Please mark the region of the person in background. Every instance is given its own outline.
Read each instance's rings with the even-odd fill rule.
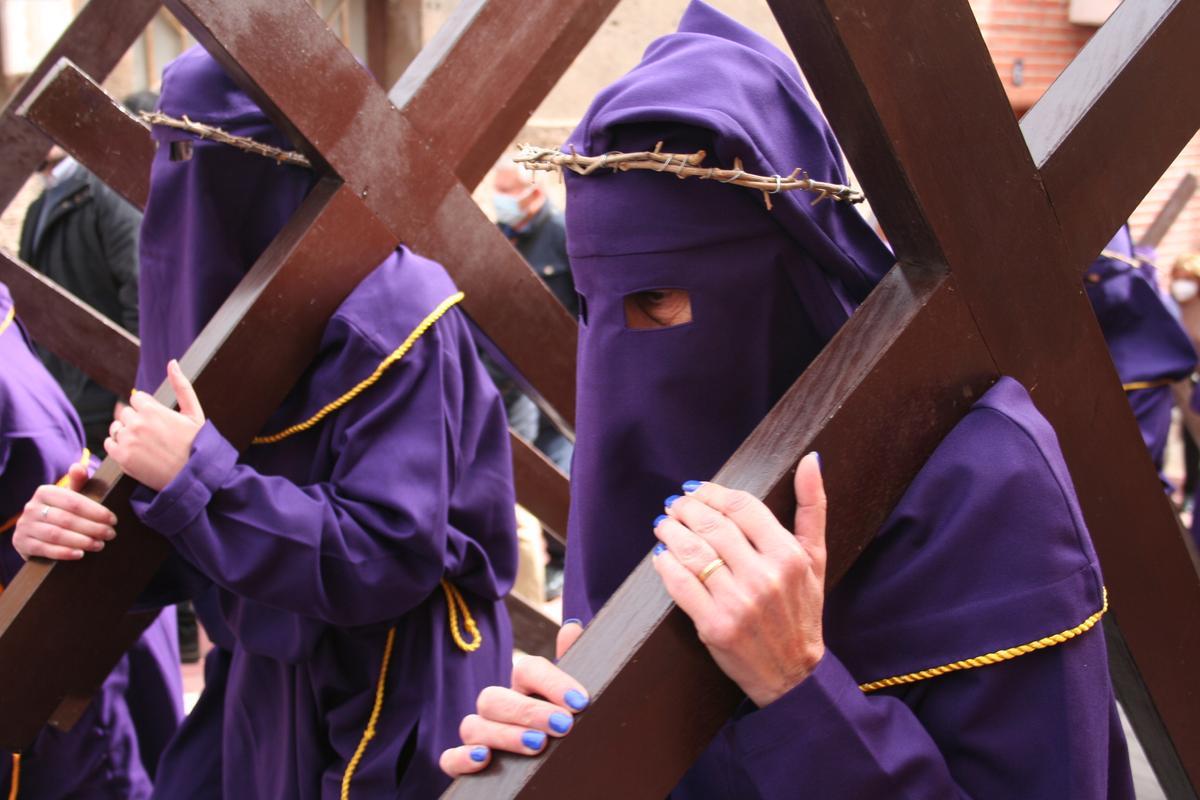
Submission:
[[[0,427],[0,592],[11,582],[24,563],[10,539],[18,517],[30,513],[38,525],[53,525],[65,512],[56,509],[70,503],[73,491],[82,487],[94,462],[85,448],[81,422],[65,395],[34,353],[33,346],[18,317],[7,287],[0,283]],[[47,726],[20,755],[0,750],[0,796],[35,800],[140,800],[149,796],[152,782],[141,756],[141,746],[126,697],[130,692],[130,659],[123,655],[75,726],[66,732]],[[77,535],[63,538],[53,552],[71,560],[101,549],[114,534],[112,515],[94,525],[95,537]],[[169,616],[163,615],[151,625],[144,636],[170,641],[174,630]],[[161,710],[177,723],[182,698],[157,697],[167,707]],[[25,506],[40,484],[45,484],[29,508]]]
[[[1170,278],[1170,295],[1179,308],[1181,322],[1194,348],[1200,353],[1200,253],[1191,253],[1177,259],[1172,268]],[[1181,428],[1184,447],[1184,457],[1185,475],[1182,489],[1184,508],[1194,512],[1195,494],[1200,485],[1200,449],[1188,425],[1184,424]],[[1185,414],[1192,409],[1185,407]],[[1186,393],[1190,400],[1191,390]]]
[[[1197,364],[1197,354],[1187,334],[1160,294],[1152,265],[1137,257],[1129,226],[1124,225],[1085,273],[1084,285],[1148,450],[1167,492],[1174,490],[1161,472],[1174,404],[1171,385],[1191,375]]]
[[[540,174],[518,166],[506,155],[493,168],[493,208],[497,224],[520,254],[572,316],[578,318],[579,302],[569,264],[564,218],[543,189]],[[501,390],[512,429],[540,450],[563,471],[569,471],[573,444],[499,366],[486,358],[490,373]],[[536,519],[521,510],[518,514],[521,549],[521,566],[518,589],[526,593],[540,587],[532,598],[551,600],[561,595],[564,549],[558,541],[541,535]]]
[[[19,240],[19,258],[130,333],[138,335],[138,238],[142,213],[57,146],[53,147],[39,173],[45,188],[26,211]],[[81,369],[38,346],[39,357],[63,389],[82,420],[89,449],[100,454],[119,398],[89,378]],[[152,110],[157,97],[151,92],[140,92],[125,99],[131,111]]]

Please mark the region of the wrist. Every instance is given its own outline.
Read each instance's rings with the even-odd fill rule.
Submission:
[[[749,698],[759,709],[769,705],[790,692],[810,677],[824,656],[825,650],[823,640],[807,647],[801,655],[786,665],[771,679],[753,687],[742,687]]]

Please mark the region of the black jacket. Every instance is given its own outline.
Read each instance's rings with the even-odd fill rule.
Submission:
[[[565,224],[562,214],[552,207],[548,200],[524,229],[518,232],[504,225],[500,226],[520,253],[546,284],[559,301],[574,317],[578,317],[578,300],[567,254]]]
[[[19,255],[22,260],[136,336],[138,328],[138,241],[141,213],[80,165],[73,172],[37,198],[27,211],[20,238]],[[116,396],[91,381],[81,370],[38,347],[39,355],[71,401],[88,431],[89,446],[96,448],[111,418]]]

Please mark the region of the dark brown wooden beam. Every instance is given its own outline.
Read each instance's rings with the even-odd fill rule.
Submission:
[[[1165,75],[1200,75],[1200,48],[1196,47],[1195,34],[1200,28],[1200,5],[1192,0],[1143,0],[1121,4],[1021,122],[1021,128],[1067,240],[1067,264],[1078,272],[1097,255],[1200,127],[1200,102]]]
[[[50,137],[106,184],[137,208],[144,209],[147,200],[149,167],[154,157],[155,147],[147,126],[136,119],[66,57],[55,64],[16,110],[17,116],[30,122],[40,131],[50,133]]]
[[[146,127],[119,107],[102,88],[64,59],[48,74],[38,90],[28,97],[21,112],[52,140],[76,156],[83,165],[100,177],[113,176],[125,195],[138,209],[144,207],[154,149]],[[108,329],[118,330],[51,282],[30,273],[27,267],[0,263],[0,276],[16,269],[15,279],[30,309],[28,323],[34,338],[63,358],[76,364],[118,395],[131,389],[137,360],[137,340],[121,331],[118,335],[124,342],[114,341]],[[513,434],[511,438],[518,500],[541,520],[551,535],[565,541],[569,488],[566,476],[528,443]],[[101,126],[108,136],[96,138],[93,122]],[[51,315],[40,313],[45,303],[50,303]]]
[[[1140,720],[1140,731],[1159,735],[1156,768],[1178,797],[1191,790],[1178,760],[1194,740],[1187,683],[1178,671],[1178,657],[1195,664],[1195,625],[1141,612],[1153,593],[1143,591],[1167,574],[1171,607],[1198,607],[1197,582],[1163,498],[1074,268],[1065,270],[1068,249],[966,1],[815,0],[803,4],[777,1],[772,8],[843,143],[900,258],[947,262],[967,308],[955,306],[984,349],[974,369],[1014,375],[1031,388],[1035,401],[1056,427],[1107,568],[1123,639],[1135,654],[1136,669],[1113,674],[1138,690],[1149,684],[1155,701]],[[643,562],[576,646],[595,645],[562,663],[598,695],[576,729],[540,762],[501,758],[494,774],[457,783],[453,797],[547,797],[565,787],[587,787],[594,797],[636,791],[652,796],[666,793],[731,708],[731,698],[685,625],[668,615],[651,568]],[[857,406],[844,452],[921,453],[907,429],[893,448],[860,435],[871,418]],[[831,565],[835,576],[865,539],[849,534],[830,520]],[[791,436],[775,436],[754,462],[767,474],[773,456],[790,465],[802,453]],[[825,467],[832,515],[842,503],[860,503],[870,490],[849,491],[834,467]],[[668,742],[671,750],[639,763],[616,732],[636,727],[634,752],[647,741]],[[836,354],[891,284],[886,280],[829,348]],[[943,320],[927,351],[944,360],[959,338]],[[890,351],[873,375],[911,369],[927,357],[896,358]],[[941,362],[940,380],[964,379],[975,362]],[[890,494],[906,485],[920,462],[882,482]],[[841,370],[815,378],[820,359],[800,381],[836,386]],[[670,685],[655,682],[647,663],[671,663]],[[918,330],[936,315],[928,312],[902,322]],[[663,718],[677,724],[672,732],[643,731]],[[948,427],[957,417],[946,409],[928,418]],[[724,469],[717,478],[748,489],[735,472]],[[1082,415],[1071,397],[1088,396],[1090,414]],[[610,714],[591,718],[614,692]],[[1160,718],[1156,709],[1175,703],[1171,719]],[[1095,435],[1096,422],[1113,433],[1108,441]],[[900,393],[928,399],[919,385]],[[830,447],[820,436],[815,446],[823,452],[843,452]],[[929,110],[958,108],[952,120]],[[1179,754],[1164,733],[1164,721],[1176,738]],[[622,770],[639,776],[636,786],[623,779]],[[614,663],[627,663],[620,675],[611,672]],[[586,752],[587,775],[578,771]],[[755,450],[749,440],[738,454]]]
[[[420,121],[418,127],[458,156],[455,173],[466,187],[473,190],[617,4],[617,0],[524,0],[518,3],[477,0],[463,0],[388,94],[393,104]]]
[[[929,454],[996,377],[995,368],[951,279],[931,267],[911,264],[893,269],[858,312],[713,479],[765,498],[780,518],[789,518],[794,503],[789,480],[798,458],[813,449],[823,452],[823,472],[830,505],[828,583],[831,587],[869,543]],[[560,664],[588,688],[593,700],[568,737],[552,740],[546,755],[535,759],[497,754],[487,772],[457,781],[444,797],[458,800],[561,797],[568,786],[572,798],[665,797],[741,700],[740,692],[714,665],[685,615],[673,606],[647,556],[612,597]],[[856,467],[855,453],[887,454],[869,474]]]
[[[555,656],[556,637],[560,626],[559,622],[546,615],[535,603],[515,592],[511,592],[504,598],[511,622],[515,647],[528,654],[541,656],[552,660]]]
[[[186,373],[194,382],[209,418],[238,449],[246,446],[315,356],[326,320],[358,282],[394,248],[389,230],[370,215],[364,215],[355,191],[329,180],[322,180],[180,361]],[[74,673],[105,651],[102,641],[112,632],[167,553],[167,542],[141,525],[127,504],[136,482],[124,477],[111,459],[104,462],[84,492],[103,501],[119,516],[119,536],[94,557],[75,562],[29,561],[0,597],[0,685],[5,686],[4,714],[0,715],[0,747],[20,748],[28,745],[47,718],[77,684]],[[45,620],[70,620],[71,635],[47,635]],[[170,406],[176,401],[165,383],[155,396]],[[281,326],[291,332],[287,338],[270,335]],[[258,377],[254,385],[244,382],[247,373]],[[260,346],[268,339],[276,344],[271,349]],[[314,294],[312,286],[321,285],[324,291]]]
[[[464,156],[454,140],[442,142],[444,131],[427,125],[416,129],[408,114],[398,112],[370,76],[336,40],[304,0],[247,0],[235,8],[218,0],[168,0],[171,10],[281,126],[292,131],[298,142],[317,163],[324,163],[358,193],[364,205],[391,229],[395,238],[445,265],[466,296],[463,308],[545,400],[566,419],[573,418],[576,324],[483,212],[453,175],[454,168]],[[512,3],[496,3],[506,13],[488,16],[490,36],[498,42],[527,17],[524,8]],[[288,48],[262,48],[257,38],[240,35],[245,20],[252,17],[264,29],[289,31]],[[480,74],[491,69],[490,54],[456,49],[441,67],[456,73],[465,66],[480,66]],[[314,63],[320,63],[327,79],[337,75],[338,91],[324,92],[325,82],[294,80]],[[498,90],[498,102],[516,94],[516,86]]]
[[[5,251],[0,250],[0,281],[7,285],[13,297],[19,318],[36,342],[58,356],[78,365],[95,381],[121,397],[132,390],[136,371],[138,342],[129,333],[58,285]]]
[[[379,84],[385,88],[392,86],[421,50],[423,42],[423,0],[365,0],[367,45],[367,65]]]
[[[844,145],[900,256],[920,252],[925,244],[892,234],[891,202],[908,194],[925,217],[917,225],[934,235],[1002,373],[1021,379],[1056,430],[1105,572],[1115,614],[1141,676],[1137,686],[1117,685],[1122,697],[1147,689],[1158,712],[1132,718],[1162,783],[1179,794],[1200,783],[1200,716],[1195,715],[1193,690],[1180,676],[1200,667],[1200,624],[1164,618],[1162,608],[1200,608],[1200,582],[1184,549],[1176,516],[1163,494],[1078,277],[1081,269],[1113,234],[1104,221],[1085,215],[1083,197],[1062,201],[1053,191],[1068,180],[1122,197],[1100,201],[1124,218],[1196,129],[1182,127],[1179,118],[1200,120],[1192,109],[1175,115],[1179,102],[1121,111],[1137,119],[1136,130],[1120,124],[1106,137],[1094,125],[1108,117],[1114,99],[1133,89],[1120,65],[1134,65],[1137,77],[1148,61],[1179,70],[1182,64],[1124,48],[1128,58],[1112,60],[1113,41],[1133,42],[1172,54],[1179,43],[1143,34],[1147,26],[1161,33],[1185,21],[1177,7],[1162,24],[1148,26],[1141,16],[1116,13],[1098,36],[1103,48],[1086,48],[1066,71],[1073,92],[1048,97],[1041,113],[1017,127],[967,2],[906,4],[826,0],[823,21],[776,3],[777,13],[836,131],[854,131]],[[1080,121],[1051,140],[1067,148],[1086,148],[1092,155],[1065,172],[1039,175],[1026,144],[1030,131],[1043,131],[1041,119]],[[817,54],[840,39],[846,60],[855,63],[878,115],[846,115],[848,87],[829,77],[829,60]],[[852,147],[872,126],[890,145],[881,153]],[[973,109],[948,120],[919,110],[935,107]],[[1059,170],[1070,161],[1055,148],[1043,160]],[[937,41],[940,47],[912,48],[916,41]],[[1095,106],[1078,106],[1080,97],[1095,98]],[[1003,191],[979,192],[981,186],[1003,187]],[[1087,413],[1081,413],[1080,397],[1088,398]]]
[[[518,501],[542,523],[544,532],[561,542],[566,542],[570,487],[568,477],[543,454],[510,429],[513,457],[514,482]]]
[[[103,80],[145,28],[160,6],[160,0],[91,0],[80,12],[37,68],[12,95],[0,113],[0,153],[5,154],[0,164],[0,208],[8,206],[31,174],[44,159],[51,143],[27,122],[16,116],[14,112],[60,57],[67,56],[85,72]]]
[[[1197,180],[1195,174],[1187,173],[1180,181],[1166,202],[1160,210],[1137,243],[1139,247],[1148,248],[1157,248],[1193,197],[1197,188]]]

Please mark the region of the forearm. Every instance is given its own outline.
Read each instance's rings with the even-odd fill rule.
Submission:
[[[409,515],[404,507],[384,508],[345,500],[328,484],[300,486],[283,477],[263,475],[237,461],[237,453],[209,423],[199,434],[187,466],[164,490],[134,503],[141,519],[167,537],[181,555],[214,582],[236,594],[261,603],[341,625],[367,624],[394,618],[423,601],[435,589],[442,574],[442,527],[418,528],[417,514]],[[421,515],[425,521],[445,518],[444,512]]]

